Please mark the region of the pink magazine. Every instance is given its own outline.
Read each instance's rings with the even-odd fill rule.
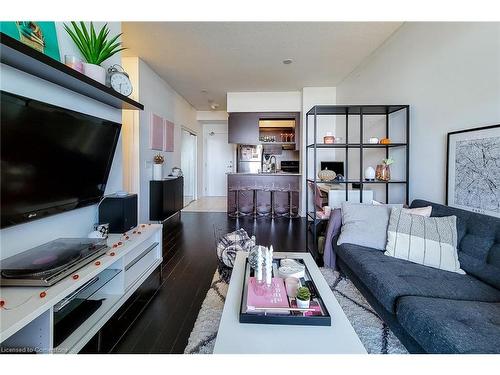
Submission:
[[[247,301],[247,309],[249,310],[265,308],[290,308],[284,282],[282,278],[273,278],[270,289],[267,289],[265,285],[261,286],[257,285],[255,277],[250,277],[248,282]]]

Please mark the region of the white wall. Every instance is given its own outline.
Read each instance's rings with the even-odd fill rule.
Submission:
[[[300,91],[293,91],[289,92],[227,92],[227,112],[276,112],[280,111],[287,112],[299,112],[302,108],[302,96]]]
[[[128,57],[123,59],[124,66],[134,81],[138,82],[138,88],[135,92],[136,97],[146,108],[135,117],[124,112],[124,128],[128,129],[126,148],[135,153],[139,156],[131,159],[130,164],[138,163],[134,165],[139,169],[134,171],[127,186],[138,189],[139,199],[139,221],[144,222],[149,222],[149,182],[152,178],[152,158],[158,151],[150,150],[150,120],[152,112],[174,123],[174,152],[159,152],[165,156],[164,175],[168,175],[173,167],[181,165],[181,130],[183,126],[198,135],[198,181],[202,181],[202,149],[203,145],[200,126],[196,118],[196,110],[182,97],[176,92],[155,72],[142,60],[137,57]],[[200,195],[202,186],[198,183],[198,194]]]
[[[96,206],[94,205],[30,222],[3,229],[0,232],[0,260],[38,245],[60,237],[86,237],[91,230],[97,218]],[[116,122],[121,122],[121,110],[104,104],[56,85],[35,77],[2,64],[1,71],[0,89],[6,91],[29,97],[45,102]],[[121,136],[118,142],[105,194],[109,194],[122,189],[122,159]],[[65,54],[78,55],[77,51],[64,30],[61,23],[56,23],[60,52],[63,59]],[[109,35],[114,35],[120,32],[121,24],[112,22],[108,24],[111,31]],[[109,59],[108,64],[120,63],[120,53]]]
[[[225,111],[197,111],[197,119],[198,121],[207,122],[227,122],[228,117],[228,113]]]
[[[342,104],[407,104],[411,105],[410,191],[410,199],[422,198],[441,203],[445,202],[446,164],[446,134],[451,131],[500,123],[500,23],[406,23],[381,47],[337,87],[337,101]]]

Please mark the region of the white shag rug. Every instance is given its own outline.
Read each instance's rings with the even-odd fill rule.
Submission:
[[[379,354],[404,354],[408,353],[405,348],[384,322],[383,322],[350,280],[329,268],[320,268],[323,275],[368,353]],[[221,280],[217,271],[216,271],[210,288],[206,295],[184,352],[188,354],[212,354],[228,288],[228,284]]]

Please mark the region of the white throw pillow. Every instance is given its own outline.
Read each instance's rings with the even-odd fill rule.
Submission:
[[[393,208],[390,216],[387,234],[387,242],[385,255],[444,270],[462,274],[466,274],[460,267],[457,250],[457,239],[456,216],[440,217],[428,217],[410,214],[401,209]]]
[[[430,217],[432,212],[432,206],[425,206],[427,207],[411,208],[403,208],[403,212],[410,213],[408,214],[418,215],[426,217]]]

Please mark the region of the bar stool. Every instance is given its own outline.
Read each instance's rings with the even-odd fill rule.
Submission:
[[[257,182],[255,182],[255,185],[251,188],[253,192],[253,217],[256,218],[258,217],[257,208],[258,196],[258,192],[260,189],[261,188],[257,186]]]
[[[294,206],[293,203],[293,194],[295,193],[299,193],[299,189],[295,187],[291,187],[290,183],[289,185],[288,192],[288,200],[289,204],[288,205],[289,210],[285,217],[287,217],[291,219],[293,218],[297,218],[298,216],[298,206]],[[295,209],[297,213],[293,213]]]
[[[282,201],[284,200],[280,200],[280,195],[283,195],[289,192],[289,188],[281,186],[276,186],[278,187],[275,187],[273,192],[274,197],[273,202],[273,208],[274,216],[272,216],[276,218],[283,217],[287,217],[289,210],[288,204],[289,198],[287,194],[287,198],[284,202]],[[281,206],[279,202],[283,202],[284,203]]]
[[[242,215],[241,214],[239,206],[239,195],[240,187],[239,185],[236,187],[229,187],[229,192],[234,192],[235,194],[235,208],[234,212],[232,212],[228,213],[228,216],[236,218],[238,218]]]
[[[257,213],[259,217],[267,217],[271,215],[272,215],[272,208],[271,204],[267,203],[267,199],[261,204],[259,204],[258,194],[259,192],[270,193],[270,198],[272,202],[272,197],[271,186],[266,184],[262,184],[264,185],[260,186],[258,191],[257,192]]]
[[[240,216],[248,216],[253,215],[254,211],[254,206],[253,187],[247,186],[241,186],[238,191],[238,195],[242,194],[244,196],[242,197],[239,196],[238,202],[239,206],[239,212]],[[249,202],[248,196],[249,192],[252,196],[251,201],[252,203],[248,204]],[[243,204],[242,202],[243,199]]]

